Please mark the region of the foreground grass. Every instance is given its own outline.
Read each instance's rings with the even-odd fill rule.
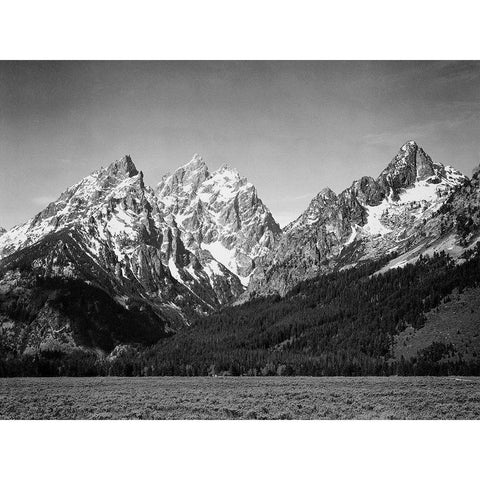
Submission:
[[[75,378],[60,377],[56,378],[0,378],[0,419],[480,419],[480,378],[426,377],[358,377],[354,378],[334,377],[251,377],[197,378],[177,377],[119,378],[113,377]]]

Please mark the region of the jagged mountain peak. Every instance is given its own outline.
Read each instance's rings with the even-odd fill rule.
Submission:
[[[199,185],[207,179],[210,175],[208,168],[202,157],[198,154],[194,154],[191,160],[186,164],[178,168],[171,174],[164,175],[161,180],[157,185],[156,190],[158,197],[163,197],[174,196],[178,198],[185,197],[190,197],[194,195]]]
[[[385,172],[390,172],[395,169],[409,168],[410,167],[416,168],[416,163],[419,152],[423,158],[425,162],[431,161],[430,157],[427,156],[424,151],[415,141],[411,140],[403,144],[400,148],[398,152],[395,156],[383,171],[382,174]]]
[[[412,140],[407,142],[402,146],[397,154],[380,174],[376,181],[386,195],[390,195],[395,200],[399,198],[400,191],[413,186],[416,182],[432,178],[432,182],[438,182],[444,169],[440,164],[435,164],[430,157],[415,141]]]
[[[283,231],[287,233],[298,229],[302,230],[312,228],[313,225],[317,223],[319,219],[329,211],[334,204],[338,201],[338,197],[334,191],[330,187],[325,187],[311,200],[309,205],[305,211],[295,220],[284,227]]]
[[[193,171],[201,169],[201,170],[205,169],[209,170],[201,154],[195,153],[192,157],[190,161],[185,164],[177,169],[176,171],[182,170],[185,171]]]
[[[359,179],[353,182],[349,190],[362,204],[367,205],[378,205],[384,199],[385,193],[373,177],[368,176],[364,176]]]
[[[236,176],[240,176],[240,175],[237,169],[233,167],[226,163],[222,164],[214,173],[231,173],[231,174]]]
[[[106,169],[107,174],[114,176],[133,177],[139,173],[133,161],[132,160],[130,155],[126,155],[121,158],[111,163]]]
[[[145,187],[143,180],[143,173],[138,171],[130,156],[127,155],[113,162],[107,167],[103,167],[87,176],[77,183],[63,192],[55,203],[62,209],[65,203],[73,205],[80,205],[84,207],[96,204],[107,199],[113,195],[118,198],[127,195],[131,188],[137,189],[143,191]]]
[[[337,196],[335,192],[329,187],[325,187],[317,194],[316,198],[320,198],[328,200],[331,199],[335,199]]]
[[[59,197],[27,222],[13,228],[3,236],[0,245],[0,258],[34,243],[49,234],[76,225],[82,225],[91,220],[109,217],[119,203],[126,209],[139,212],[145,207],[147,190],[143,181],[143,173],[138,171],[129,155],[126,155],[107,166],[95,171],[61,193]]]
[[[197,153],[194,153],[191,160],[187,163],[189,164],[196,163],[204,163],[204,161],[202,155]]]
[[[232,167],[227,164],[223,164],[220,168],[214,171],[210,176],[208,183],[215,187],[218,191],[226,193],[226,190],[231,190],[230,194],[235,194],[236,190],[243,186],[255,190],[253,184],[249,183],[246,177],[242,176],[237,169]]]
[[[203,160],[198,156],[186,165],[176,170],[173,174],[165,176],[155,189],[159,209],[165,218],[171,215],[180,231],[186,247],[193,251],[206,250],[219,262],[240,278],[244,286],[248,281],[248,277],[254,267],[256,258],[264,255],[272,248],[280,234],[280,228],[273,218],[269,210],[258,197],[255,187],[234,168],[226,164],[211,173]]]
[[[418,148],[418,145],[416,141],[414,140],[410,140],[406,142],[405,142],[400,149],[401,151],[405,151]]]
[[[172,174],[164,175],[155,190],[159,201],[170,211],[177,212],[179,208],[184,208],[191,203],[210,203],[210,200],[223,198],[224,200],[233,199],[244,186],[256,194],[255,187],[234,168],[226,163],[211,173],[201,155],[195,154],[191,161],[175,170]]]
[[[402,145],[399,149],[397,153],[390,163],[390,164],[394,164],[400,161],[409,159],[413,155],[417,152],[420,148],[416,141],[412,140],[409,140]]]

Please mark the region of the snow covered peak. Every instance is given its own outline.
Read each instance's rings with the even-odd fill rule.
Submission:
[[[2,236],[0,244],[0,258],[26,246],[30,245],[49,234],[54,232],[106,218],[111,216],[116,205],[121,204],[123,210],[128,209],[137,213],[144,209],[147,191],[143,182],[143,174],[137,170],[130,156],[126,155],[120,159],[90,174],[77,183],[66,190],[53,202],[26,223],[15,227]]]
[[[202,156],[196,153],[195,153],[190,161],[175,170],[173,174],[165,176],[164,178],[168,178],[170,176],[175,178],[178,183],[187,184],[194,180],[198,177],[208,177],[209,173],[208,168]]]
[[[175,171],[174,174],[178,172],[183,172],[183,182],[185,183],[194,178],[198,176],[208,176],[208,168],[202,156],[198,154],[194,154],[191,160],[186,164]]]
[[[201,155],[195,154],[191,161],[185,165],[177,169],[173,174],[164,176],[161,181],[157,186],[156,191],[159,201],[167,208],[170,213],[177,213],[178,210],[185,208],[196,199],[208,204],[218,200],[228,201],[237,195],[242,187],[254,188],[245,178],[241,176],[237,170],[225,164],[211,174]]]
[[[424,182],[431,184],[443,184],[450,186],[466,181],[466,177],[456,170],[448,166],[446,167],[439,163],[434,163],[428,154],[419,146],[413,141],[409,141],[402,146],[398,153],[381,173],[376,181],[385,195],[397,200],[403,190],[414,187],[418,184]]]
[[[248,183],[247,179],[241,176],[237,170],[233,168],[226,164],[224,164],[217,170],[213,172],[209,180],[212,183],[216,185],[222,191],[224,185],[227,188],[232,188],[238,185],[238,186],[249,185],[253,187],[253,185]]]
[[[179,168],[181,168],[194,170],[201,167],[206,164],[205,163],[202,156],[199,154],[195,153],[190,161],[182,167]]]
[[[159,208],[165,218],[171,215],[179,229],[186,246],[193,251],[201,250],[209,252],[219,262],[240,278],[245,285],[254,266],[254,262],[257,257],[264,255],[271,249],[280,233],[280,229],[268,209],[258,197],[255,187],[234,168],[224,165],[211,173],[201,157],[194,157],[191,162],[177,170],[171,175],[164,177],[157,187],[156,194]]]
[[[172,175],[165,175],[155,189],[158,197],[167,200],[171,203],[175,203],[179,200],[184,200],[194,196],[198,188],[210,175],[206,164],[200,155],[195,154],[189,162],[176,170]]]
[[[227,172],[231,172],[231,174],[235,176],[239,176],[239,173],[236,168],[231,167],[229,164],[224,163],[221,166],[216,172],[220,173]]]
[[[436,168],[432,160],[426,152],[413,141],[409,141],[402,146],[397,154],[387,166],[380,174],[376,181],[385,195],[392,195],[394,199],[397,199],[401,190],[412,186],[418,181],[425,180],[432,177],[432,181],[437,181],[439,168]]]

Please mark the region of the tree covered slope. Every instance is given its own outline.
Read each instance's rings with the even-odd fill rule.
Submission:
[[[441,306],[452,292],[463,292],[480,285],[480,246],[466,254],[459,265],[444,253],[420,258],[416,263],[381,273],[376,273],[389,259],[367,262],[355,268],[320,276],[299,284],[283,297],[277,295],[255,299],[241,305],[227,308],[208,317],[200,318],[188,329],[184,329],[171,336],[161,339],[151,347],[136,346],[115,351],[107,357],[99,356],[87,361],[92,374],[139,375],[375,375],[402,374],[480,374],[480,364],[475,356],[466,359],[456,354],[458,346],[426,336],[424,342],[417,342],[416,355],[398,356],[398,338],[407,330],[418,332],[427,325],[429,313]],[[56,374],[69,368],[70,356],[66,354],[53,361],[49,359],[49,374]],[[480,317],[470,327],[480,334]],[[3,362],[4,375],[12,371],[9,362]]]
[[[431,361],[428,355],[429,344],[420,345],[416,356],[408,359],[394,358],[395,336],[409,327],[415,330],[422,328],[427,320],[426,313],[440,305],[443,299],[453,291],[462,292],[465,288],[478,285],[480,280],[480,248],[468,253],[469,259],[457,265],[444,253],[419,259],[416,263],[380,274],[374,274],[387,259],[367,263],[356,268],[319,277],[299,284],[284,297],[274,296],[259,298],[239,306],[228,308],[207,318],[199,320],[192,328],[160,342],[142,356],[143,365],[149,365],[155,374],[200,374],[228,372],[232,374],[262,374],[339,375],[437,372],[467,368],[457,357],[455,367],[442,356]],[[475,328],[480,334],[480,316]],[[477,368],[472,361],[468,368]]]

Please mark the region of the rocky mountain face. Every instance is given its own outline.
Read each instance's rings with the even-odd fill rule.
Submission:
[[[461,173],[450,167],[435,163],[415,142],[411,141],[403,145],[398,153],[377,178],[362,177],[338,195],[328,188],[321,191],[311,202],[306,211],[284,229],[284,233],[276,249],[266,257],[253,274],[247,293],[242,300],[259,294],[276,293],[284,294],[300,281],[309,278],[338,269],[354,266],[363,261],[389,255],[393,258],[386,269],[412,262],[421,255],[443,250],[457,258],[478,238],[477,220],[467,212],[478,210],[478,171],[471,181]],[[459,229],[465,210],[468,216],[468,236],[461,236]]]
[[[238,276],[244,286],[248,285],[249,277],[256,265],[256,261],[270,252],[281,234],[281,230],[268,209],[258,197],[255,187],[239,174],[235,169],[225,166],[212,173],[208,172],[208,167],[200,156],[195,155],[189,163],[175,171],[172,175],[165,176],[156,188],[157,204],[162,215],[173,220],[181,232],[186,248],[193,251],[200,249],[207,251],[218,261]]]
[[[38,348],[48,337],[52,342],[85,344],[102,349],[115,344],[120,336],[100,340],[101,321],[94,329],[94,338],[85,343],[71,328],[76,323],[65,309],[65,302],[58,304],[57,297],[68,297],[68,285],[86,285],[95,291],[94,297],[106,294],[111,304],[127,319],[135,309],[143,313],[137,317],[137,334],[141,336],[149,331],[153,340],[190,322],[196,316],[208,313],[231,301],[242,293],[257,256],[264,255],[281,231],[270,213],[258,198],[254,187],[232,170],[224,168],[210,175],[205,164],[197,155],[189,164],[163,179],[156,191],[145,185],[142,172],[138,171],[130,157],[126,156],[108,167],[98,170],[68,189],[31,220],[4,233],[0,239],[0,322],[8,327],[11,344],[20,345],[22,350]],[[99,308],[88,302],[84,291],[71,300],[88,309]],[[29,319],[25,324],[20,320],[25,317]]]

